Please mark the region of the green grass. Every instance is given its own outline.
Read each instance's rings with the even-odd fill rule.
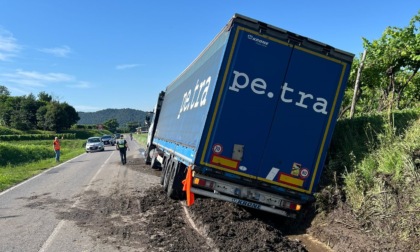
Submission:
[[[0,191],[5,190],[27,179],[40,173],[45,170],[57,165],[55,161],[55,154],[52,145],[52,140],[29,140],[27,141],[17,141],[8,143],[2,142],[0,144]],[[61,162],[67,161],[85,152],[84,145],[86,141],[85,139],[77,139],[67,140],[61,140],[61,154],[60,158]],[[93,135],[100,136],[108,132],[92,130],[90,131],[74,131],[81,137],[89,137]],[[147,134],[133,134],[133,138],[142,146],[146,146]],[[22,132],[14,132],[18,134]]]
[[[3,141],[0,142],[0,192],[27,179],[35,175],[40,173],[44,170],[53,167],[57,165],[55,161],[55,154],[53,150],[53,139],[49,140],[33,140]],[[73,158],[85,152],[84,146],[87,138],[93,136],[100,136],[112,133],[106,130],[88,129],[73,129],[67,130],[61,133],[66,133],[75,134],[76,139],[65,139],[61,140],[61,152],[60,161],[63,162]],[[25,132],[0,126],[0,135],[44,134],[54,134],[54,132],[40,131],[33,130]],[[141,141],[145,141],[140,136]]]
[[[371,190],[377,189],[398,191],[398,190],[407,194],[406,188],[420,186],[418,178],[420,174],[414,162],[413,157],[414,152],[420,150],[420,120],[417,120],[408,128],[404,134],[398,135],[391,133],[379,137],[379,141],[378,148],[374,150],[366,156],[352,168],[353,171],[345,174],[345,180],[347,196],[349,201],[357,211],[367,200],[359,195],[365,195]],[[414,195],[420,199],[420,195]]]
[[[43,141],[26,141],[10,143],[0,143],[0,160],[3,164],[0,167],[0,192],[27,179],[35,175],[40,173],[44,170],[56,166],[55,155],[52,145],[52,140],[45,140]],[[61,152],[60,161],[63,162],[73,158],[83,153],[86,140],[62,140],[61,145]]]
[[[147,140],[147,135],[148,137],[147,133],[142,133],[144,134],[133,134],[133,138],[141,145],[144,147],[146,146]]]
[[[420,173],[420,110],[402,111],[395,114],[395,128],[390,128],[387,123],[386,115],[379,115],[359,117],[351,120],[343,120],[338,123],[332,141],[322,179],[321,192],[317,194],[318,212],[329,211],[334,208],[330,203],[334,202],[335,205],[344,204],[350,207],[351,213],[358,222],[360,229],[379,235],[386,239],[391,239],[403,242],[420,236]],[[338,198],[343,201],[332,201],[331,195],[336,196],[335,192],[343,192]]]

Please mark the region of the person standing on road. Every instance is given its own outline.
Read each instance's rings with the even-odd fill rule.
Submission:
[[[126,152],[128,148],[127,141],[125,140],[123,134],[122,136],[121,134],[120,139],[117,140],[116,147],[119,151],[120,153],[121,161],[123,165],[126,164]]]
[[[58,138],[59,137],[55,137],[54,141],[53,142],[53,146],[55,153],[55,158],[56,162],[59,162],[60,160],[60,142]]]

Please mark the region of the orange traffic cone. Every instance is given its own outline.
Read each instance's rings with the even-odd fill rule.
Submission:
[[[190,165],[188,168],[187,174],[185,180],[182,181],[183,185],[183,191],[186,191],[186,195],[187,201],[186,199],[187,206],[191,206],[194,202],[194,193],[191,192],[192,178],[192,169]]]

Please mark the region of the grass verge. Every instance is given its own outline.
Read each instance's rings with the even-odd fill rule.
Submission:
[[[147,138],[148,134],[146,133],[142,133],[144,134],[133,134],[133,138],[142,146],[146,146],[147,140]]]
[[[5,165],[0,166],[0,191],[5,190],[31,177],[40,173],[44,170],[58,165],[55,161],[55,154],[52,145],[52,141],[26,141],[24,142],[20,142],[5,144],[3,144],[3,148],[0,149],[0,156],[5,156],[7,155],[9,162]],[[77,156],[85,152],[83,145],[87,140],[63,140],[61,146],[61,154],[60,161],[64,162]],[[43,156],[39,158],[38,156],[31,160],[22,163],[17,161],[22,156],[30,156],[29,152],[39,149],[44,153],[50,153],[48,157]]]
[[[331,212],[349,211],[344,214],[340,213],[341,221],[352,223],[353,227],[363,232],[374,240],[380,241],[396,251],[412,251],[408,249],[416,246],[420,235],[420,119],[420,110],[395,113],[395,128],[391,128],[387,123],[385,116],[362,117],[339,122],[333,138],[322,181],[323,188],[317,195],[317,211],[327,215]]]

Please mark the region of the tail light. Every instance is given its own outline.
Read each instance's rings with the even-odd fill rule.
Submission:
[[[203,187],[210,189],[214,189],[214,182],[207,180],[199,178],[194,178],[193,180],[193,184]]]

